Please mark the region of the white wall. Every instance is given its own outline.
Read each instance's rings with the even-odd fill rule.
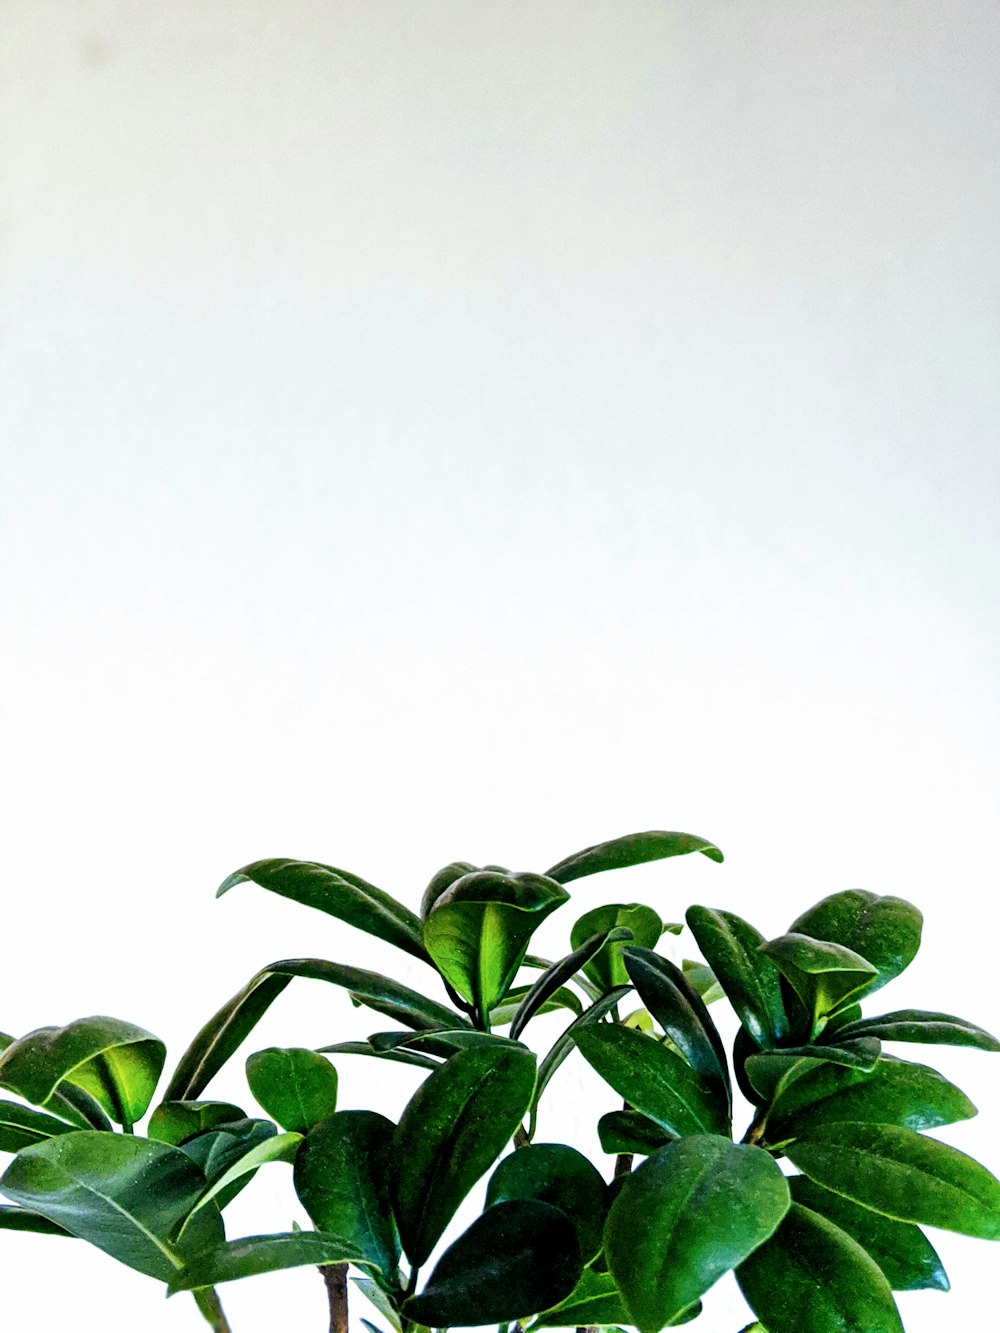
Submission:
[[[925,1004],[1000,1026],[996,989],[998,273],[998,6],[985,0],[388,2],[1,0],[2,265],[3,951],[0,1027],[14,1032],[99,1011],[144,1023],[180,1050],[202,1019],[262,962],[310,952],[394,969],[391,951],[250,888],[213,903],[222,876],[259,855],[306,856],[350,867],[412,902],[434,868],[456,857],[538,868],[581,845],[639,827],[685,828],[718,840],[728,863],[681,862],[580,885],[579,904],[649,892],[670,916],[694,899],[738,909],[774,934],[816,897],[852,885],[912,897],[927,913],[926,949],[886,1004]],[[84,1247],[13,1234],[3,1238],[3,1303],[30,1329],[170,1330],[198,1327],[194,1309]],[[908,1333],[986,1326],[993,1256],[986,1244],[939,1235],[955,1291],[901,1297]],[[323,1327],[322,1288],[306,1272],[227,1289],[235,1333]],[[261,1024],[259,1045],[329,1040],[373,1030],[340,995],[304,982]],[[946,1138],[998,1165],[997,1063],[975,1052],[930,1053],[985,1110]],[[400,1106],[413,1080],[342,1061],[344,1103]],[[287,1226],[298,1209],[276,1167],[238,1214],[247,1230]],[[743,1305],[725,1282],[708,1298],[704,1333],[736,1333]],[[565,1071],[583,1124],[597,1118],[585,1077]],[[239,1061],[217,1091],[240,1093]]]

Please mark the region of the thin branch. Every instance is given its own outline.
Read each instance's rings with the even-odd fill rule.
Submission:
[[[348,1333],[348,1284],[347,1279],[348,1265],[344,1263],[321,1265],[319,1270],[323,1277],[327,1289],[330,1315],[329,1333]]]

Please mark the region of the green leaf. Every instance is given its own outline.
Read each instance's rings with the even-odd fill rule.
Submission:
[[[786,978],[810,1015],[814,1030],[822,1026],[823,1022],[868,989],[878,974],[876,967],[860,955],[837,943],[818,940],[799,933],[788,933],[763,945],[762,949]]]
[[[610,1210],[605,1230],[605,1254],[639,1333],[657,1333],[709,1290],[723,1274],[745,1259],[772,1234],[790,1206],[788,1184],[774,1160],[763,1150],[711,1135],[695,1136],[665,1146],[627,1177]]]
[[[610,1154],[632,1153],[647,1156],[663,1147],[674,1137],[650,1118],[635,1110],[622,1110],[607,1113],[600,1118],[597,1128],[602,1150]]]
[[[294,1160],[303,1136],[295,1131],[269,1136],[263,1141],[249,1148],[212,1183],[192,1211],[192,1216],[213,1201],[220,1207],[224,1206],[222,1200],[224,1196],[227,1201],[233,1196],[230,1192],[233,1186],[256,1173],[260,1166],[275,1161],[290,1163]]]
[[[775,1234],[737,1268],[737,1280],[749,1305],[770,1333],[894,1333],[905,1333],[889,1285],[878,1266],[850,1236],[825,1218],[794,1202]]]
[[[501,1160],[488,1182],[485,1207],[489,1208],[501,1202],[533,1199],[556,1206],[571,1219],[576,1228],[582,1261],[589,1262],[600,1251],[604,1221],[609,1202],[607,1185],[591,1162],[575,1149],[557,1142],[526,1145]]]
[[[573,1037],[584,1056],[602,1078],[631,1105],[669,1132],[678,1136],[728,1132],[728,1114],[713,1090],[682,1058],[654,1039],[634,1029],[615,1024],[592,1024],[576,1031]]]
[[[698,836],[677,832],[650,831],[627,835],[586,848],[564,859],[548,870],[547,875],[561,883],[567,883],[584,876],[684,854],[700,852],[715,862],[723,862],[723,854],[715,845]]]
[[[322,1055],[305,1048],[268,1048],[252,1054],[246,1061],[246,1077],[252,1093],[259,1104],[283,1129],[303,1134],[336,1110],[338,1077],[335,1067]]]
[[[45,1104],[65,1080],[92,1096],[117,1123],[130,1127],[146,1112],[165,1060],[165,1045],[142,1028],[112,1018],[97,1016],[77,1020],[61,1028],[51,1027],[36,1029],[8,1046],[0,1057],[0,1084],[37,1106]]]
[[[788,1147],[787,1155],[798,1169],[824,1187],[897,1220],[934,1226],[985,1239],[1000,1239],[1000,1183],[984,1166],[950,1146],[903,1127],[847,1122],[834,1122],[816,1126],[804,1137]]]
[[[858,1070],[860,1074],[869,1074],[875,1069],[881,1054],[881,1044],[875,1039],[860,1039],[835,1046],[818,1046],[813,1044],[793,1047],[786,1047],[747,1056],[744,1065],[749,1081],[762,1100],[761,1104],[768,1104],[774,1097],[779,1083],[795,1066],[797,1078],[809,1068],[827,1064]],[[803,1064],[804,1059],[809,1061],[809,1066]]]
[[[944,1013],[915,1010],[901,1010],[882,1015],[856,1019],[837,1030],[837,1042],[846,1037],[872,1037],[887,1041],[952,1045],[970,1047],[991,1051],[1000,1051],[1000,1041],[990,1033],[966,1020]]]
[[[686,913],[686,921],[702,952],[746,1030],[757,1045],[763,1048],[774,1046],[789,1036],[790,1027],[781,995],[780,974],[771,961],[759,951],[765,939],[753,926],[734,914],[701,906],[691,906]]]
[[[505,874],[481,869],[459,877],[438,896],[423,925],[423,942],[435,965],[451,987],[481,1015],[485,1017],[509,989],[524,958],[531,936],[546,917],[569,898],[565,890],[555,881],[534,874]]]
[[[213,1187],[253,1150],[273,1142],[276,1137],[276,1127],[271,1121],[247,1118],[241,1121],[228,1122],[185,1141],[180,1147],[203,1171],[208,1186]],[[224,1208],[249,1182],[258,1162],[252,1160],[246,1170],[236,1172],[228,1178],[216,1200],[220,1209]]]
[[[188,1100],[198,1098],[211,1079],[234,1053],[276,998],[294,977],[327,982],[346,989],[352,998],[415,1029],[453,1028],[465,1021],[453,1011],[379,974],[321,959],[294,959],[275,962],[260,971],[204,1025],[181,1060],[165,1093],[165,1100]]]
[[[205,1176],[181,1149],[133,1136],[81,1130],[25,1148],[15,1157],[0,1180],[0,1191],[14,1202],[39,1213],[133,1269],[167,1282],[188,1254],[218,1242],[223,1236],[221,1216],[213,1205],[200,1212],[198,1225],[188,1228],[183,1244],[176,1237],[205,1188]]]
[[[28,1209],[11,1206],[0,1206],[0,1229],[12,1230],[64,1236],[70,1236],[71,1233],[41,1214]]]
[[[585,1268],[573,1290],[563,1301],[541,1315],[529,1326],[530,1330],[552,1327],[588,1327],[615,1325],[630,1322],[630,1317],[613,1276],[608,1272],[598,1272],[591,1268]]]
[[[358,1291],[362,1293],[367,1300],[371,1302],[384,1318],[395,1333],[402,1333],[402,1325],[398,1314],[392,1302],[375,1280],[368,1278],[351,1277],[351,1281]]]
[[[630,937],[638,945],[650,948],[659,940],[663,930],[661,918],[652,908],[638,903],[625,904],[604,904],[583,914],[572,927],[570,939],[574,952],[579,953],[588,947],[596,934],[606,936],[604,947],[596,950],[582,966],[583,972],[603,994],[615,987],[631,983],[621,955],[624,941]]]
[[[918,909],[903,899],[892,896],[879,896],[862,890],[854,889],[830,895],[798,917],[789,932],[839,944],[859,955],[875,967],[878,977],[865,988],[865,993],[872,993],[901,973],[917,954],[921,938],[922,916]]]
[[[25,1147],[52,1137],[74,1131],[79,1127],[35,1109],[0,1099],[0,1151],[14,1153]]]
[[[694,960],[684,959],[682,963],[682,969],[686,978],[699,994],[704,1004],[708,1006],[724,997],[725,993],[712,969],[705,964]]]
[[[418,1050],[447,1059],[458,1051],[469,1047],[486,1045],[494,1046],[498,1043],[521,1044],[511,1042],[509,1038],[466,1028],[447,1031],[424,1032],[396,1031],[372,1034],[368,1040],[374,1050],[382,1052],[404,1048]]]
[[[316,1231],[294,1231],[289,1233],[280,1233],[247,1237],[232,1241],[219,1243],[192,1257],[183,1269],[172,1277],[168,1289],[168,1295],[256,1275],[303,1266],[317,1266],[336,1263],[353,1263],[369,1269],[371,1265],[339,1236]]]
[[[533,1200],[514,1200],[495,1204],[484,1213],[443,1253],[423,1291],[402,1304],[403,1317],[428,1327],[453,1327],[505,1322],[526,1317],[563,1299],[574,1288],[582,1269],[576,1231],[564,1212],[549,1204]]]
[[[794,1176],[789,1181],[793,1200],[834,1223],[861,1245],[882,1271],[893,1290],[935,1289],[947,1291],[950,1285],[939,1256],[921,1230],[914,1224],[896,1221],[823,1188],[805,1176]]]
[[[782,1142],[787,1138],[810,1136],[815,1126],[844,1121],[902,1126],[919,1132],[973,1117],[977,1109],[960,1089],[930,1067],[883,1057],[863,1080],[848,1085],[837,1067],[821,1064],[807,1070],[788,1084],[781,1084],[767,1119],[767,1136],[770,1143]]]
[[[586,939],[567,956],[551,965],[525,994],[511,1026],[510,1035],[515,1040],[535,1013],[543,1012],[546,1001],[559,992],[560,988],[578,972],[584,969],[606,945],[618,943],[632,938],[631,930],[619,927],[597,932]],[[627,983],[627,978],[623,978],[623,984]]]
[[[256,861],[229,875],[217,891],[217,898],[239,883],[252,882],[269,891],[325,913],[389,943],[424,961],[428,961],[422,942],[420,923],[416,915],[390,895],[349,872],[315,862],[280,858]]]
[[[348,1042],[336,1043],[318,1048],[320,1052],[332,1054],[346,1054],[361,1055],[403,1063],[429,1070],[439,1067],[439,1061],[404,1048],[379,1050],[371,1045],[370,1041],[350,1041]]]
[[[234,1104],[218,1101],[164,1101],[154,1111],[149,1121],[148,1137],[176,1146],[180,1145],[209,1129],[231,1122],[246,1120],[246,1112]]]
[[[535,1058],[529,1050],[507,1042],[460,1051],[428,1076],[404,1110],[394,1138],[394,1210],[404,1247],[412,1265],[423,1265],[463,1199],[498,1156],[519,1125],[531,1099],[535,1081]]]
[[[695,1071],[716,1088],[725,1105],[727,1118],[731,1114],[732,1096],[725,1047],[704,1002],[679,968],[650,949],[627,947],[622,950],[622,958],[628,975],[649,1012]]]
[[[500,1003],[490,1011],[490,1026],[495,1029],[513,1023],[525,1000],[533,988],[525,985],[510,988]],[[577,1016],[583,1011],[583,1005],[578,995],[565,986],[559,986],[541,999],[528,1017],[564,1010],[568,1010]],[[524,1024],[522,1023],[515,1036],[519,1036]]]
[[[630,992],[632,986],[618,987],[595,1002],[561,1034],[539,1065],[536,1086],[531,1105],[534,1112],[544,1090],[558,1068],[574,1048],[577,1033],[583,1028],[596,1023],[618,1004],[624,996]]]
[[[424,891],[421,902],[420,917],[424,921],[442,893],[460,878],[483,868],[466,861],[456,861],[445,866],[434,875]]]
[[[391,1206],[390,1179],[392,1173],[394,1124],[382,1115],[368,1110],[352,1110],[335,1113],[311,1129],[296,1156],[293,1179],[297,1196],[318,1230],[339,1235],[359,1255],[378,1268],[384,1284],[395,1287],[401,1248]]]

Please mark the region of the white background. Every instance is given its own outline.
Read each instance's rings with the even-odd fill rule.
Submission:
[[[997,806],[998,59],[1000,10],[988,0],[334,1],[2,0],[2,704],[3,940],[0,1027],[13,1032],[102,1011],[144,1024],[179,1052],[203,1019],[265,961],[310,953],[421,977],[375,941],[246,886],[216,904],[212,889],[233,868],[263,855],[313,857],[352,869],[414,904],[431,872],[454,857],[539,869],[584,844],[639,828],[684,828],[720,842],[726,865],[693,858],[584,882],[542,943],[557,950],[575,914],[606,898],[651,897],[669,918],[693,900],[733,908],[773,935],[820,895],[852,885],[913,898],[926,912],[925,950],[885,1003],[943,1008],[998,1027],[995,827]],[[1,1295],[9,1328],[174,1332],[201,1326],[192,1305],[79,1244],[4,1234]],[[985,1243],[936,1234],[955,1290],[899,1297],[908,1333],[988,1326],[996,1258]],[[305,1270],[224,1289],[235,1333],[324,1328],[322,1284]],[[378,1029],[338,992],[305,981],[285,993],[248,1047],[332,1041]],[[924,1049],[985,1111],[943,1137],[999,1167],[996,1058]],[[231,1235],[303,1222],[283,1167],[271,1167],[232,1210]],[[399,1112],[416,1075],[344,1058],[341,1103]],[[609,1099],[574,1059],[557,1089],[583,1144]],[[703,1333],[734,1333],[749,1316],[730,1282],[708,1296]],[[246,1101],[239,1059],[211,1091]]]

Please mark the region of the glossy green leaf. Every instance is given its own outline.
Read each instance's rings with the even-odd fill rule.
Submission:
[[[248,1184],[255,1169],[260,1163],[253,1159],[241,1170],[229,1175],[231,1169],[238,1163],[246,1161],[248,1154],[273,1142],[276,1137],[276,1126],[269,1120],[247,1118],[241,1121],[227,1122],[185,1141],[180,1147],[203,1171],[208,1186],[213,1187],[224,1177],[229,1177],[217,1195],[216,1202],[221,1210]]]
[[[182,1245],[176,1236],[204,1190],[206,1178],[194,1162],[179,1148],[132,1136],[82,1130],[26,1148],[15,1157],[0,1180],[0,1191],[15,1203],[39,1213],[133,1269],[167,1282],[189,1254],[222,1240],[222,1219],[213,1205],[200,1212],[197,1225],[188,1228]]]
[[[843,1068],[825,1064],[815,1065],[790,1081],[781,1083],[767,1118],[767,1136],[770,1143],[781,1142],[788,1138],[808,1136],[816,1126],[845,1121],[902,1126],[914,1130],[927,1130],[973,1117],[977,1110],[964,1093],[935,1070],[927,1066],[883,1057],[866,1077],[849,1083]]]
[[[984,1166],[952,1147],[904,1127],[847,1122],[834,1122],[815,1126],[806,1137],[788,1146],[787,1156],[804,1173],[821,1185],[897,1220],[938,1227],[985,1239],[1000,1239],[1000,1183]]]
[[[512,1200],[491,1206],[443,1253],[423,1291],[403,1303],[403,1316],[429,1328],[493,1324],[520,1319],[559,1302],[574,1288],[582,1269],[576,1231],[562,1210],[538,1200]]]
[[[574,1048],[576,1035],[582,1029],[598,1022],[630,992],[631,986],[617,988],[593,1003],[557,1039],[539,1065],[535,1091],[532,1101],[532,1111],[536,1108],[541,1096],[555,1072]]]
[[[628,975],[648,1011],[695,1071],[708,1083],[716,1087],[727,1108],[727,1115],[731,1112],[732,1094],[725,1047],[704,1002],[680,969],[667,959],[650,950],[632,946],[623,948],[621,957]]]
[[[556,1327],[590,1328],[628,1323],[630,1317],[616,1283],[610,1272],[598,1272],[591,1268],[585,1268],[573,1290],[562,1302],[539,1316],[529,1325],[529,1330]]]
[[[542,998],[532,1010],[528,1017],[567,1010],[578,1016],[583,1010],[583,1004],[577,993],[566,986],[559,986]],[[513,1023],[533,987],[525,985],[510,988],[502,1001],[490,1011],[490,1026],[494,1029]],[[522,1022],[515,1036],[519,1036],[524,1026]]]
[[[253,1175],[261,1166],[271,1162],[293,1162],[303,1137],[294,1131],[271,1136],[249,1148],[212,1183],[192,1211],[192,1215],[207,1206],[214,1201],[219,1207],[232,1196],[230,1192],[233,1186]]]
[[[489,1208],[500,1202],[531,1199],[551,1204],[564,1212],[576,1227],[581,1256],[587,1263],[600,1251],[605,1216],[609,1202],[607,1185],[591,1162],[572,1147],[556,1143],[529,1144],[503,1158],[494,1171],[488,1184],[485,1207]]]
[[[27,1146],[61,1134],[72,1132],[80,1127],[40,1111],[5,1100],[0,1100],[0,1151],[14,1153]]]
[[[966,1020],[945,1013],[915,1010],[902,1010],[867,1018],[860,1017],[837,1030],[836,1040],[858,1037],[872,1037],[887,1041],[953,1045],[1000,1052],[1000,1041],[990,1033]]]
[[[483,870],[461,876],[440,894],[423,924],[423,942],[436,967],[453,989],[481,1015],[487,1015],[509,989],[524,958],[531,936],[548,915],[569,898],[565,890],[555,881],[534,874],[506,874]]]
[[[217,1244],[191,1257],[184,1268],[173,1276],[168,1288],[170,1294],[291,1268],[339,1263],[353,1263],[369,1269],[371,1265],[340,1237],[317,1231],[292,1231],[294,1232],[252,1236]]]
[[[708,1006],[724,997],[725,993],[712,969],[705,964],[692,959],[684,959],[682,963],[682,969],[686,978],[699,994],[704,1004]]]
[[[246,1061],[246,1076],[251,1092],[259,1104],[283,1129],[303,1134],[336,1110],[338,1083],[337,1069],[322,1055],[305,1048],[268,1048],[252,1054]]]
[[[766,943],[762,949],[788,981],[809,1014],[815,1028],[821,1026],[823,1021],[870,988],[878,973],[875,966],[847,947],[834,942],[817,940],[799,933],[789,933]]]
[[[99,1102],[82,1088],[69,1081],[64,1081],[43,1105],[43,1109],[84,1129],[97,1129],[107,1132],[112,1131],[112,1124]]]
[[[607,930],[599,931],[587,938],[567,956],[551,965],[525,994],[511,1026],[510,1036],[516,1039],[529,1021],[536,1013],[543,1011],[544,1004],[559,991],[561,987],[579,972],[585,969],[591,961],[605,946],[624,942],[633,938],[631,930],[619,926]],[[623,984],[627,983],[627,978],[623,978]]]
[[[563,884],[588,875],[695,852],[700,852],[715,862],[723,862],[723,854],[715,845],[698,836],[677,832],[649,831],[627,835],[586,848],[565,858],[545,873]]]
[[[110,1017],[96,1016],[77,1020],[64,1027],[39,1028],[9,1045],[0,1057],[0,1086],[8,1088],[35,1105],[44,1105],[66,1080],[92,1097],[117,1123],[130,1127],[146,1112],[166,1057],[163,1043],[143,1029]]]
[[[240,883],[252,882],[269,891],[325,913],[389,943],[422,960],[428,961],[421,939],[420,923],[416,915],[390,895],[348,872],[319,863],[278,858],[261,860],[248,865],[228,876],[217,891],[217,898]]]
[[[452,1028],[465,1021],[453,1011],[380,974],[320,959],[293,959],[275,962],[260,971],[204,1025],[181,1060],[165,1093],[165,1100],[188,1100],[198,1098],[211,1079],[234,1053],[276,998],[295,977],[327,982],[347,990],[353,999],[414,1029]]]
[[[737,1268],[737,1279],[747,1301],[769,1333],[887,1333],[905,1333],[890,1288],[882,1272],[856,1241],[827,1219],[794,1203],[774,1235]]]
[[[460,878],[483,868],[466,861],[455,861],[442,868],[432,878],[422,894],[420,916],[422,921],[426,919],[441,894]]]
[[[526,1049],[507,1042],[460,1051],[426,1078],[406,1107],[396,1131],[393,1152],[396,1168],[393,1178],[394,1210],[404,1248],[413,1265],[424,1264],[463,1199],[503,1150],[520,1123],[531,1100],[535,1082],[535,1057]]]
[[[575,953],[583,953],[597,934],[605,936],[605,946],[594,951],[582,965],[583,974],[603,993],[619,986],[631,984],[621,955],[622,947],[627,939],[643,947],[652,948],[660,938],[663,928],[661,918],[651,907],[637,903],[625,904],[604,904],[583,914],[572,927],[570,941]]]
[[[611,1111],[601,1117],[597,1127],[602,1150],[610,1154],[632,1154],[649,1155],[666,1145],[674,1136],[648,1117],[635,1110]]]
[[[2,1205],[0,1209],[0,1229],[21,1231],[62,1236],[71,1236],[70,1232],[41,1214],[25,1208]]]
[[[425,1069],[433,1070],[439,1066],[439,1061],[404,1048],[377,1049],[368,1041],[350,1041],[328,1045],[318,1048],[321,1052],[332,1054],[342,1054],[361,1055],[403,1063]]]
[[[227,1123],[246,1120],[246,1112],[234,1104],[218,1101],[172,1101],[161,1103],[154,1111],[149,1121],[148,1138],[178,1146],[208,1130]]]
[[[780,973],[770,960],[759,951],[765,939],[753,926],[734,914],[701,906],[693,906],[686,912],[686,920],[702,953],[751,1038],[762,1048],[772,1047],[789,1036],[790,1026],[781,995]]]
[[[466,1028],[429,1032],[396,1031],[372,1034],[367,1040],[376,1051],[398,1050],[403,1048],[420,1051],[447,1059],[458,1051],[474,1046],[488,1045],[493,1046],[498,1043],[521,1044],[512,1042],[507,1037]]]
[[[591,1024],[576,1031],[573,1037],[584,1056],[602,1078],[631,1105],[669,1132],[678,1136],[729,1132],[728,1110],[714,1090],[678,1055],[642,1032],[616,1024]]]
[[[384,1282],[395,1286],[400,1256],[400,1242],[392,1211],[390,1181],[393,1168],[394,1123],[380,1114],[365,1110],[352,1110],[335,1113],[311,1129],[296,1156],[293,1179],[298,1197],[317,1230],[336,1234],[379,1270]]]
[[[881,1055],[881,1043],[873,1039],[859,1039],[835,1046],[818,1046],[814,1044],[776,1049],[746,1056],[744,1066],[750,1082],[764,1105],[772,1100],[781,1081],[795,1065],[797,1078],[805,1073],[808,1067],[801,1062],[808,1060],[811,1066],[818,1066],[824,1063],[857,1070],[862,1074],[872,1073]]]
[[[919,948],[922,928],[922,916],[918,909],[903,899],[892,896],[879,896],[863,890],[855,889],[832,894],[799,916],[788,929],[792,932],[841,945],[859,955],[875,967],[878,977],[864,988],[870,994],[898,975],[909,965]]]
[[[789,1181],[793,1200],[835,1224],[855,1240],[879,1266],[893,1290],[935,1289],[947,1292],[950,1285],[939,1256],[918,1226],[892,1219],[825,1189],[805,1176],[794,1176]]]
[[[745,1259],[774,1232],[790,1205],[788,1184],[774,1160],[763,1150],[711,1135],[696,1135],[665,1146],[626,1178],[610,1210],[605,1230],[605,1255],[639,1333],[657,1333],[712,1287],[721,1276]]]

